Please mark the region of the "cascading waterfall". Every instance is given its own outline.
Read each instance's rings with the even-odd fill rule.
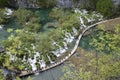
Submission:
[[[78,32],[76,28],[74,27],[71,29],[73,30],[73,34],[74,36],[78,35]]]
[[[40,67],[43,68],[47,65],[46,64],[44,60],[44,56],[42,54],[42,60],[40,60]]]
[[[13,12],[14,11],[8,8],[5,8],[5,14],[9,16],[12,15]]]
[[[60,55],[64,53],[68,50],[68,46],[67,44],[72,42],[74,39],[77,34],[78,36],[78,30],[74,27],[72,27],[72,32],[67,32],[67,30],[64,31],[64,35],[65,37],[63,39],[63,46],[61,46],[58,44],[56,43],[58,42],[53,42],[53,45],[58,47],[59,48],[54,51],[50,51],[57,57],[62,56]],[[36,44],[31,44],[31,47],[29,47],[33,50],[31,50],[27,48],[24,49],[30,54],[32,54],[32,52],[34,52],[34,56],[33,60],[32,58],[25,59],[27,58],[24,56],[22,61],[25,65],[27,61],[28,62],[29,62],[32,68],[32,72],[33,71],[37,70],[38,65],[37,67],[36,63],[40,64],[40,68],[42,68],[46,67],[46,63],[44,59],[44,56],[40,54],[41,53],[35,51],[36,46],[34,45]],[[100,20],[102,19],[102,16],[93,12],[93,13],[90,17],[87,11],[86,10],[82,10],[76,9],[74,10],[76,14],[78,14],[80,15],[76,17],[79,19],[79,20],[81,24],[81,27],[79,28],[85,28],[87,27],[84,22],[85,18],[89,24],[90,21],[91,22],[95,21],[97,16],[99,21]],[[15,61],[16,60],[18,59],[14,56],[16,55],[10,55],[11,60]],[[50,63],[54,63],[50,57],[50,56],[46,54],[47,58],[49,59]],[[7,9],[9,13],[9,14],[7,12],[7,15],[10,15],[13,13],[8,9]],[[42,59],[41,60],[37,60],[38,56],[39,57],[42,56]],[[21,48],[19,45],[18,48]],[[1,25],[0,28],[1,30]],[[24,69],[27,70],[29,69]],[[62,1],[64,0],[60,0]]]
[[[48,53],[47,56],[51,64],[54,63],[51,59],[49,55],[48,57]]]
[[[0,25],[0,30],[2,30],[4,26],[5,25]]]

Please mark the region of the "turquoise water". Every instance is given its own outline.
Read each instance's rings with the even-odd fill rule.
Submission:
[[[79,47],[81,47],[86,50],[96,50],[89,44],[91,43],[93,38],[96,38],[96,36],[98,32],[98,31],[97,27],[93,27],[95,28],[91,28],[89,31],[88,29],[89,33],[88,35],[84,35],[81,40],[79,44]]]
[[[2,27],[4,28],[0,30],[0,41],[7,39],[10,34],[7,32],[7,29],[12,28],[14,30],[18,29],[22,29],[23,28],[17,21],[13,19],[9,19],[8,22],[9,23],[6,23],[4,27]],[[41,19],[42,29],[41,27],[40,32],[46,33],[47,32],[54,30],[54,28],[46,28],[42,27],[48,22],[51,22],[52,20],[52,19],[48,17],[51,10],[52,9],[39,9],[34,11],[38,11],[40,15]]]
[[[12,28],[10,29],[16,30],[17,29],[21,29],[22,28],[20,24],[16,21],[12,19],[10,19],[9,22],[6,23],[2,29],[0,29],[0,42],[3,42],[1,41],[4,40],[8,38],[10,34],[10,33],[7,32],[7,29]],[[3,45],[0,43],[0,47]]]

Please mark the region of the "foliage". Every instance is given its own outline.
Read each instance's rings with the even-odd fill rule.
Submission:
[[[16,36],[14,35],[10,35],[12,36],[8,37],[8,39],[3,41],[4,46],[5,48],[8,52],[1,54],[2,57],[3,55],[2,59],[0,59],[3,66],[5,66],[9,68],[15,69],[22,70],[26,67],[25,66],[22,61],[22,60],[24,57],[25,55],[27,59],[30,55],[30,54],[26,49],[27,47],[30,51],[31,49],[31,44],[34,43],[35,43],[35,35],[33,33],[27,32],[23,30],[16,30]],[[13,30],[7,30],[11,32]]]
[[[54,46],[52,46],[53,39],[49,36],[47,35],[44,35],[40,36],[36,43],[37,47],[37,49],[40,53],[41,51],[43,55],[47,55],[45,54],[50,53],[50,50],[54,49]]]
[[[57,4],[57,0],[38,0],[38,5],[41,7],[45,7],[46,8],[55,6]]]
[[[120,67],[119,69],[120,63],[119,59],[118,61],[115,57],[112,56],[114,55],[109,55],[103,54],[99,55],[98,59],[98,63],[96,66],[96,59],[95,55],[97,55],[92,53],[89,53],[85,54],[87,61],[88,59],[87,63],[85,60],[86,63],[81,63],[79,69],[74,68],[76,67],[72,68],[74,69],[73,71],[71,68],[67,67],[63,68],[65,73],[64,76],[62,76],[61,80],[109,80],[110,78],[114,78],[119,76],[120,72]],[[96,67],[97,69],[97,74],[96,71]],[[82,60],[80,59],[79,59],[80,61]]]
[[[90,9],[95,10],[96,9],[96,5],[98,1],[99,0],[92,0],[88,1],[90,2]]]
[[[97,4],[96,5],[98,13],[99,12],[103,15],[108,17],[112,16],[114,8],[113,3],[111,0],[98,0]]]
[[[71,11],[66,10],[62,9],[53,8],[51,14],[50,12],[50,17],[54,18],[55,19],[60,23],[60,27],[63,27],[64,30],[65,28],[68,29],[66,28],[71,29],[73,27],[78,27],[80,24],[79,19],[78,19],[76,14],[71,12]]]
[[[31,11],[26,9],[20,8],[18,10],[14,12],[13,16],[16,18],[17,18],[18,22],[20,22],[25,29],[26,30],[32,32],[38,32],[41,26],[40,22],[40,18],[37,11],[34,13]]]
[[[31,17],[33,14],[30,10],[25,9],[21,8],[20,8],[14,12],[13,16],[17,18],[18,21],[22,24],[24,24],[29,21]]]
[[[7,15],[5,13],[5,9],[0,9],[0,24],[1,24],[7,21]]]
[[[29,80],[33,80],[30,76],[26,79]]]
[[[5,80],[5,79],[2,73],[4,72],[2,71],[4,70],[0,69],[0,80]]]
[[[8,5],[8,1],[6,0],[0,0],[0,7],[4,7]]]
[[[22,80],[18,77],[16,77],[16,80]]]
[[[115,30],[111,31],[106,31],[106,30],[102,28],[99,32],[99,33],[95,35],[98,37],[93,38],[92,42],[90,44],[92,47],[93,45],[96,50],[96,52],[90,52],[90,51],[85,54],[84,52],[85,58],[81,58],[84,56],[82,56],[79,60],[81,64],[80,64],[78,69],[75,68],[77,67],[72,68],[75,70],[71,70],[73,69],[66,67],[68,68],[65,68],[65,73],[63,77],[62,76],[61,80],[108,80],[113,79],[120,76],[120,48],[119,50],[120,44],[119,45],[120,37],[120,25],[119,25],[115,27]],[[109,54],[106,53],[109,52]],[[83,59],[85,60],[82,60]]]
[[[118,25],[116,26],[114,31],[106,31],[103,27],[98,34],[97,34],[95,38],[94,37],[92,41],[94,41],[89,44],[93,46],[91,47],[94,47],[97,51],[102,52],[109,53],[117,55],[120,55],[120,54],[116,54],[119,52],[120,52],[120,48],[119,50],[120,45],[119,40],[120,42],[120,36],[119,38],[120,34],[120,25]]]

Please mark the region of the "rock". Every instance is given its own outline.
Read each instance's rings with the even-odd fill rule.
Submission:
[[[76,0],[76,3],[75,0],[58,0],[58,2],[56,6],[59,8],[62,8],[60,7],[65,8],[78,7],[84,7],[84,5],[87,6],[91,6],[89,5],[90,1],[91,0]],[[37,0],[8,0],[9,5],[16,8],[20,7],[25,8],[39,8],[41,7],[36,4],[38,3]],[[118,6],[119,4],[120,6],[120,0],[112,0],[114,4]]]
[[[9,0],[8,2],[10,6],[17,8],[19,7],[24,8],[38,8],[37,1],[38,0]]]

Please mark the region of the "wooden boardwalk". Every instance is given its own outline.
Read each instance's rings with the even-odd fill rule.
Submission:
[[[48,70],[57,66],[63,63],[71,57],[75,52],[76,51],[80,41],[84,33],[91,28],[95,26],[104,22],[106,22],[114,19],[109,19],[111,20],[107,20],[95,23],[95,24],[89,26],[85,29],[81,32],[83,33],[80,33],[78,37],[74,46],[74,47],[70,53],[71,54],[69,54],[64,58],[58,62],[54,63],[49,66],[45,66],[47,67],[40,69],[42,70],[30,71],[21,71],[21,74],[19,74],[19,77],[22,77],[27,76],[33,74],[42,72]]]
[[[74,47],[68,56],[67,56],[58,62],[54,63],[49,66],[45,66],[47,67],[40,69],[42,70],[30,71],[21,71],[21,74],[19,74],[19,77],[21,77],[33,74],[42,72],[48,70],[57,66],[61,64],[70,58],[75,52],[76,51],[80,41],[84,33],[91,28],[101,23],[105,22],[107,21],[102,21],[97,23],[96,23],[87,27],[86,29],[82,31],[83,32],[79,34],[78,39],[77,39]]]

